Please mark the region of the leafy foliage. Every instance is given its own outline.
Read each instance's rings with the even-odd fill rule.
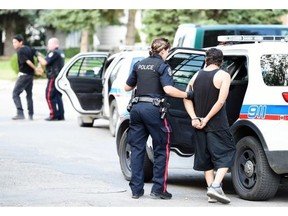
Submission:
[[[90,32],[90,44],[92,39],[91,33],[95,32],[97,26],[114,25],[122,25],[120,18],[124,16],[124,10],[113,10],[109,9],[95,10],[80,9],[74,10],[16,10],[0,10],[0,29],[4,29],[7,36],[12,37],[14,33],[23,33],[29,41],[29,36],[33,37],[31,32],[38,28],[39,34],[39,38],[42,42],[33,40],[33,44],[29,43],[27,45],[39,46],[43,45],[45,32],[41,30],[50,28],[68,32],[81,30]],[[147,34],[146,42],[150,43],[154,38],[159,36],[166,37],[172,42],[175,33],[179,24],[186,23],[192,23],[204,25],[209,24],[274,24],[281,23],[279,16],[284,14],[288,14],[288,10],[274,10],[270,9],[262,10],[198,10],[186,10],[174,9],[166,10],[162,9],[158,10],[152,10],[148,9],[143,11],[142,21],[144,25],[143,32]],[[10,40],[4,47],[11,46],[10,51],[13,50]],[[30,29],[30,33],[26,33],[27,29]]]
[[[120,17],[123,16],[123,10],[43,10],[38,21],[39,25],[45,26],[52,29],[55,29],[66,32],[77,31],[82,31],[80,50],[83,51],[88,51],[89,44],[93,44],[93,35],[96,30],[97,25],[98,26],[112,24],[121,24],[119,20]]]
[[[11,23],[11,20],[17,20],[17,23],[19,23],[19,25],[23,23],[32,22],[38,12],[38,10],[26,10],[12,9],[10,10],[0,10],[0,27],[3,28]]]
[[[207,17],[216,21],[220,24],[280,24],[281,22],[279,18],[282,15],[287,14],[288,10],[274,10],[270,9],[268,10],[206,10],[205,12]]]
[[[65,55],[65,58],[71,58],[80,52],[80,48],[67,48],[69,49],[65,49],[63,50]]]
[[[27,40],[27,44],[31,45],[29,40],[31,35],[31,32],[27,32],[27,31],[26,27],[30,25],[32,27],[36,18],[39,14],[39,10],[18,10],[13,9],[15,10],[0,10],[0,29],[2,28],[6,30],[6,33],[8,29],[12,28],[12,32],[15,34],[20,34],[24,35]]]
[[[57,29],[68,32],[76,30],[83,29],[89,30],[94,28],[94,24],[98,22],[100,16],[99,11],[95,10],[45,10],[41,12],[41,15],[38,21],[38,22],[44,26],[50,26]]]
[[[10,64],[13,71],[17,74],[19,71],[18,61],[17,54],[16,53],[12,55],[10,59]]]
[[[288,82],[288,56],[284,54],[276,54],[272,55],[265,55],[261,56],[261,65],[262,73],[264,80],[265,84],[271,86],[281,86],[285,85],[286,86],[288,85],[287,80]]]
[[[191,23],[204,25],[211,24],[280,24],[281,22],[279,17],[284,14],[288,14],[288,10],[224,10],[178,10],[175,9],[171,10],[143,10],[143,24],[146,26],[142,29],[147,35],[147,41],[145,41],[149,43],[156,37],[166,37],[172,42],[175,33],[179,24],[186,23]]]
[[[44,26],[48,26],[69,32],[77,30],[94,30],[97,25],[114,24],[120,24],[119,18],[123,15],[123,10],[81,10],[43,10],[39,19],[38,22]]]

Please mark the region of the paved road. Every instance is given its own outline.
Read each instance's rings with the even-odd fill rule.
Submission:
[[[232,201],[229,205],[207,203],[206,188],[203,174],[192,170],[192,158],[180,158],[174,154],[171,154],[168,189],[173,195],[172,201],[154,200],[149,197],[151,183],[145,184],[145,195],[138,200],[131,199],[131,195],[127,180],[123,179],[118,160],[114,139],[110,134],[107,120],[97,120],[92,128],[80,128],[77,124],[77,114],[73,109],[66,97],[64,99],[66,114],[66,121],[48,122],[44,120],[49,114],[44,95],[46,80],[36,80],[34,86],[34,94],[35,114],[34,121],[25,120],[21,121],[14,121],[10,118],[15,115],[15,110],[11,95],[14,83],[10,81],[0,81],[0,212],[7,207],[107,207],[115,207],[111,210],[122,211],[126,214],[132,213],[130,207],[175,207],[173,208],[164,208],[168,213],[182,211],[192,214],[196,211],[205,209],[206,214],[210,213],[214,214],[218,209],[212,207],[222,207],[230,212],[239,207],[243,214],[248,214],[252,211],[265,208],[265,212],[271,210],[271,207],[288,207],[288,186],[284,184],[273,199],[265,202],[253,202],[242,200],[236,195],[231,183],[231,179],[228,174],[224,182],[224,190]],[[145,208],[139,212],[155,211],[149,208]],[[273,212],[277,210],[288,210],[284,208],[272,208]],[[257,208],[248,208],[248,213],[246,207],[259,207]],[[106,212],[112,208],[104,208]],[[23,97],[24,107],[26,102]],[[128,207],[118,209],[117,207]],[[96,208],[87,208],[91,210]]]

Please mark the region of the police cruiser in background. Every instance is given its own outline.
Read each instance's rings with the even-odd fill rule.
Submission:
[[[229,122],[237,147],[235,162],[231,170],[232,179],[235,190],[240,197],[247,200],[267,200],[274,197],[282,180],[288,176],[288,140],[286,136],[288,128],[288,37],[278,36],[252,36],[230,35],[218,37],[220,44],[216,47],[223,51],[224,57],[222,68],[231,75],[231,83],[229,95],[226,102],[226,106]],[[192,157],[195,151],[193,141],[194,130],[191,125],[191,121],[183,105],[183,100],[176,98],[168,97],[169,107],[167,115],[172,128],[171,141],[171,150],[182,157]],[[205,62],[205,49],[197,49],[176,47],[170,51],[167,61],[172,68],[175,87],[184,90],[191,77],[200,69],[204,67]],[[116,131],[116,142],[122,173],[128,181],[131,175],[130,162],[130,147],[127,141],[127,130],[129,126],[129,112],[123,112],[120,117]],[[152,180],[153,150],[149,140],[146,149],[145,168],[145,182]]]
[[[56,86],[59,91],[67,96],[72,104],[75,110],[80,114],[78,118],[78,124],[82,127],[92,127],[95,119],[109,119],[109,128],[112,136],[115,136],[116,122],[119,118],[119,113],[125,111],[130,98],[131,93],[124,91],[124,86],[127,78],[134,64],[149,55],[147,47],[133,47],[124,47],[122,51],[112,55],[110,53],[96,52],[80,53],[73,57],[62,69],[56,79]]]

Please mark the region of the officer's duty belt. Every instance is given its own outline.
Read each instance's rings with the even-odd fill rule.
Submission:
[[[156,106],[160,106],[163,101],[163,99],[156,98],[146,97],[135,97],[134,99],[133,97],[132,103],[145,102],[149,102]]]

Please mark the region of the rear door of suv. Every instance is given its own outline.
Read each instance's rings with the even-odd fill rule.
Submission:
[[[72,104],[76,111],[82,114],[97,114],[101,112],[103,103],[103,98],[102,94],[103,86],[103,79],[105,71],[106,63],[108,57],[108,53],[96,53],[93,52],[89,53],[81,53],[75,56],[63,67],[58,76],[56,80],[56,86],[58,90],[67,95]]]
[[[183,156],[190,156],[194,154],[194,150],[193,139],[194,130],[192,127],[190,118],[184,106],[183,99],[180,98],[168,97],[167,101],[170,105],[167,117],[172,128],[171,141],[171,150]],[[177,48],[171,50],[169,55],[167,58],[167,62],[170,66],[172,70],[172,74],[174,82],[174,87],[184,91],[192,76],[199,70],[204,67],[205,61],[205,50],[198,50],[190,48]]]

